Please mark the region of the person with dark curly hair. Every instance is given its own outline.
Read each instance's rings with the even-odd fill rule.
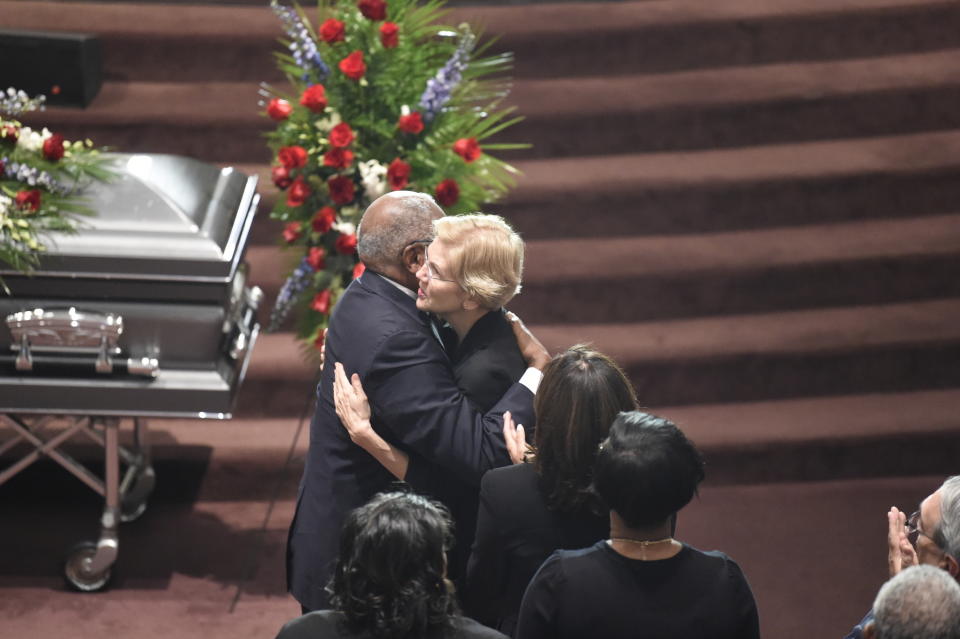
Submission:
[[[539,569],[523,597],[515,636],[519,639],[569,639],[598,636],[607,639],[633,639],[668,637],[675,639],[759,639],[759,619],[753,595],[739,566],[721,551],[702,552],[674,538],[675,514],[691,500],[704,476],[703,460],[696,448],[672,422],[636,410],[618,415],[601,447],[594,466],[593,483],[595,491],[610,509],[610,537],[587,549],[554,552]]]
[[[341,534],[339,556],[328,590],[333,610],[314,611],[288,622],[277,635],[278,639],[504,639],[503,635],[459,614],[452,585],[446,577],[446,552],[453,540],[449,513],[443,505],[412,493],[393,492],[376,495],[369,503],[352,511],[346,520]]]
[[[554,550],[583,548],[607,537],[609,530],[608,511],[590,490],[598,447],[618,413],[638,407],[633,389],[622,370],[607,356],[587,346],[577,345],[554,357],[546,367],[534,404],[537,426],[534,434],[535,452],[532,462],[487,471],[482,480],[476,537],[468,565],[466,585],[462,593],[464,608],[471,617],[512,636],[524,591],[541,564]]]

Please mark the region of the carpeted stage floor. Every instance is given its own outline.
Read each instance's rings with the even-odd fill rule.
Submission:
[[[757,596],[765,638],[841,637],[863,615],[885,575],[885,511],[893,504],[909,510],[960,466],[960,49],[960,2],[937,0],[651,0],[630,2],[457,4],[453,19],[468,18],[501,37],[496,47],[516,52],[514,103],[527,118],[510,136],[535,145],[509,157],[524,173],[508,201],[490,208],[514,221],[529,243],[525,290],[514,306],[552,349],[587,340],[616,357],[629,372],[645,405],[677,421],[705,451],[709,477],[699,499],[680,515],[680,536],[697,547],[723,549],[741,563]],[[151,425],[159,486],[144,517],[121,528],[120,556],[110,591],[82,596],[63,589],[59,563],[70,544],[94,536],[101,503],[59,467],[41,463],[0,488],[0,637],[270,637],[299,607],[283,591],[283,547],[306,442],[299,424],[314,376],[287,331],[260,340],[233,422],[157,421]],[[259,173],[265,201],[247,254],[253,278],[273,300],[290,259],[277,248],[278,225],[265,216],[276,194],[268,178],[269,156],[259,134],[270,126],[257,112],[257,82],[280,82],[270,56],[281,30],[263,2],[63,2],[0,0],[3,28],[94,32],[104,40],[106,82],[88,110],[49,109],[41,121],[72,138],[87,137],[122,150],[181,153]]]

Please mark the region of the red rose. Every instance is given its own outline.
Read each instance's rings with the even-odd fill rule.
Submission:
[[[19,130],[15,125],[7,123],[0,131],[0,140],[8,143],[12,145],[15,145],[19,137]]]
[[[28,209],[33,212],[37,211],[39,209],[41,202],[41,191],[37,189],[30,190],[20,191],[15,195],[15,202],[18,207]]]
[[[392,190],[404,189],[408,184],[412,166],[399,158],[395,158],[388,167],[387,174],[388,182],[390,183]]]
[[[325,261],[326,251],[321,247],[310,247],[306,259],[307,262],[315,271],[323,269],[325,265]]]
[[[386,2],[383,0],[359,0],[358,5],[357,5],[362,14],[367,18],[371,20],[383,20],[386,16]]]
[[[399,40],[399,28],[397,24],[392,22],[384,22],[380,27],[380,36],[382,45],[386,48],[393,48],[398,46]]]
[[[302,224],[298,221],[293,221],[286,224],[282,234],[285,241],[289,244],[294,242],[301,237]]]
[[[330,196],[334,203],[339,204],[348,204],[355,198],[355,186],[353,182],[349,177],[343,176],[333,176],[328,181],[328,187]]]
[[[423,131],[424,127],[421,116],[419,112],[414,111],[407,115],[401,115],[398,121],[397,127],[402,131],[413,134],[418,134]]]
[[[53,162],[59,161],[64,155],[64,136],[60,134],[53,134],[43,142],[42,152],[45,158],[50,161]]]
[[[356,251],[357,243],[356,235],[352,234],[342,234],[335,240],[335,249],[342,254],[351,254]]]
[[[300,146],[289,146],[281,148],[278,152],[278,161],[288,170],[302,167],[306,165],[308,158],[307,150]]]
[[[272,98],[267,105],[266,111],[269,117],[276,121],[283,121],[289,117],[293,110],[292,105],[286,100],[278,98]]]
[[[469,164],[479,158],[481,154],[481,149],[476,139],[474,138],[461,138],[454,143],[453,147],[453,151],[459,155]]]
[[[362,51],[356,50],[339,62],[339,68],[345,75],[354,80],[359,80],[365,73],[366,69],[366,65],[364,64]]]
[[[341,148],[333,148],[324,155],[324,166],[332,167],[338,169],[344,169],[348,167],[353,163],[354,157],[354,153],[349,150]]]
[[[304,180],[303,177],[297,177],[292,183],[288,192],[286,204],[290,207],[294,207],[302,205],[311,194],[311,189]]]
[[[331,295],[328,289],[316,294],[310,305],[311,308],[315,311],[322,314],[327,314],[330,306],[330,299]]]
[[[276,166],[272,168],[271,176],[273,182],[279,189],[283,190],[290,186],[292,179],[290,176],[289,170],[283,166]]]
[[[315,113],[319,113],[323,112],[327,105],[324,86],[320,84],[315,84],[306,89],[301,96],[300,100],[300,104],[306,107]]]
[[[353,270],[353,279],[357,279],[362,275],[366,268],[364,262],[358,262],[355,266]]]
[[[332,128],[329,136],[330,144],[335,147],[346,147],[350,145],[355,138],[354,133],[348,123],[342,122]]]
[[[459,200],[459,186],[455,179],[445,179],[438,184],[435,189],[435,195],[437,202],[443,206],[452,206]]]
[[[329,44],[333,44],[345,40],[345,27],[344,22],[331,18],[323,22],[319,30],[319,34],[322,40]]]
[[[336,212],[331,206],[325,206],[316,212],[311,222],[313,230],[318,233],[326,233],[331,229],[336,219]]]

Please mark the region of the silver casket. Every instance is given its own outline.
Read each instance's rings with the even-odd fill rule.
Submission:
[[[0,294],[0,413],[31,413],[182,417],[228,417],[258,331],[255,311],[262,295],[256,287],[247,287],[244,249],[258,203],[256,177],[183,157],[153,154],[115,155],[118,178],[106,184],[97,183],[87,191],[88,203],[97,215],[80,219],[81,231],[74,235],[54,234],[38,270],[30,277],[12,271],[0,272],[12,294]]]

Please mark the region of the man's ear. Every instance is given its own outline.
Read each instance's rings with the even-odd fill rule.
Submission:
[[[414,274],[422,267],[425,257],[425,245],[421,243],[413,243],[404,248],[401,258],[404,270]]]
[[[954,579],[960,580],[960,563],[957,558],[953,557],[952,555],[944,554],[942,564],[943,569],[947,571]]]

